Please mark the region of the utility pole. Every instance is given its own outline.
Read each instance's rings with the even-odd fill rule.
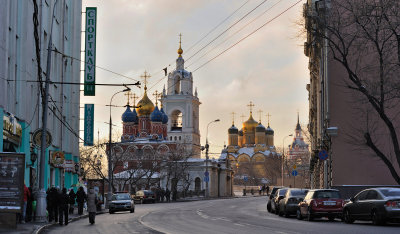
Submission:
[[[37,205],[37,213],[36,217],[39,222],[46,222],[46,203],[45,180],[46,154],[45,156],[46,150],[46,142],[47,132],[46,130],[47,126],[48,104],[49,83],[50,79],[51,65],[52,39],[53,22],[56,4],[57,4],[58,0],[56,1],[53,7],[53,11],[49,38],[48,49],[46,75],[44,95],[42,99],[42,128],[41,143],[40,166],[40,172],[39,189]]]

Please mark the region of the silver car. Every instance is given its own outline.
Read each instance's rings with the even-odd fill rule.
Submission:
[[[135,206],[133,201],[129,193],[117,193],[112,195],[111,201],[109,205],[109,213],[112,214],[117,211],[128,211],[129,209],[130,213],[133,213],[135,210]]]

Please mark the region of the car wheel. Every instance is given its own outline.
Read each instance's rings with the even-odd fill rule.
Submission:
[[[271,213],[271,205],[269,204],[267,204],[267,211]]]
[[[281,218],[284,214],[282,211],[279,211],[278,214]]]
[[[379,215],[377,211],[374,210],[372,213],[372,221],[374,225],[384,225],[385,223],[385,219],[384,221],[380,215]]]
[[[301,212],[299,208],[296,212],[296,217],[298,220],[302,220],[303,218],[301,214]]]
[[[134,209],[132,209],[131,208],[130,213],[134,213]]]
[[[307,214],[307,221],[313,221],[313,217],[311,211],[311,210],[309,207]]]
[[[354,222],[354,219],[352,218],[350,213],[348,209],[347,208],[344,212],[343,217],[345,223],[350,224]]]
[[[115,211],[109,210],[109,214],[113,214],[114,212]]]
[[[275,214],[278,215],[279,213],[279,207],[275,207]]]

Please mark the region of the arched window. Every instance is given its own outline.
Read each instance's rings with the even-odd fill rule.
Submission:
[[[174,140],[177,141],[177,137],[175,135]]]
[[[179,136],[179,141],[181,141],[181,136]]]
[[[198,176],[195,180],[195,192],[200,192],[201,188],[201,180]]]
[[[180,110],[176,110],[172,112],[171,117],[171,131],[182,131],[182,112],[178,111]]]
[[[174,92],[175,94],[179,94],[180,92],[180,88],[181,88],[180,86],[181,80],[179,76],[177,76],[175,77]]]

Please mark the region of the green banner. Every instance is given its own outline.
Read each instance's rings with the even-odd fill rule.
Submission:
[[[93,146],[94,138],[94,104],[85,104],[84,117],[84,146]]]
[[[85,41],[85,58],[84,81],[84,96],[95,96],[95,77],[96,55],[96,29],[97,11],[97,7],[86,7],[86,18]]]

